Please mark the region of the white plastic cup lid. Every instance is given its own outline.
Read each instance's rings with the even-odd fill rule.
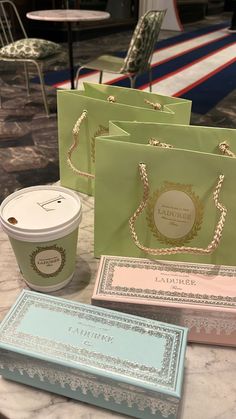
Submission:
[[[11,194],[3,201],[0,207],[0,222],[4,231],[11,237],[23,241],[35,242],[50,241],[65,236],[73,231],[78,227],[81,220],[81,202],[78,195],[74,192],[64,187],[58,186],[44,185],[46,186],[34,186],[22,189]]]

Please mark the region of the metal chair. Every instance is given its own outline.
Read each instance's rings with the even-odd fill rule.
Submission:
[[[36,68],[39,77],[44,106],[47,116],[50,114],[46,94],[43,73],[43,65],[53,58],[53,59],[64,53],[60,45],[53,42],[37,38],[28,38],[27,34],[16,7],[14,3],[8,0],[1,0],[0,5],[0,62],[8,62],[23,63],[25,72],[27,94],[29,97],[29,80],[28,65],[33,64]]]
[[[135,87],[135,82],[138,75],[148,71],[149,73],[149,84],[150,92],[152,89],[152,82],[151,61],[154,50],[165,14],[167,10],[162,10],[158,11],[154,10],[150,10],[143,15],[139,20],[137,24],[130,42],[130,44],[125,58],[121,58],[113,55],[103,55],[79,67],[76,73],[76,88],[78,87],[78,83],[80,72],[84,68],[100,71],[99,79],[99,83],[102,83],[103,72],[128,75],[130,82],[131,89]]]

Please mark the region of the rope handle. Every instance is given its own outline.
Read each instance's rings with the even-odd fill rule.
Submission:
[[[159,103],[155,103],[150,101],[146,99],[144,99],[144,102],[149,105],[153,107],[154,110],[162,110],[162,105]]]
[[[112,95],[111,95],[107,97],[107,101],[111,103],[115,103],[116,101],[116,97]]]
[[[212,240],[206,248],[190,247],[185,246],[165,248],[156,249],[147,247],[141,244],[138,238],[137,234],[135,230],[135,224],[137,220],[146,207],[149,196],[150,189],[148,177],[146,169],[146,165],[143,163],[139,163],[139,172],[140,176],[143,186],[143,197],[142,201],[134,213],[129,220],[129,226],[132,238],[137,247],[146,253],[153,255],[171,255],[180,253],[195,254],[212,254],[219,245],[222,235],[226,217],[227,211],[223,204],[219,203],[219,196],[224,178],[224,175],[220,175],[218,178],[217,184],[213,193],[213,197],[216,208],[220,211],[221,215],[215,229]]]
[[[167,143],[161,142],[161,141],[154,138],[150,138],[148,142],[149,145],[153,146],[157,146],[161,148],[174,148],[172,147],[174,146]]]
[[[218,146],[218,147],[222,154],[227,155],[225,156],[234,157],[235,159],[236,155],[230,150],[230,147],[228,143],[226,142],[228,141],[225,141],[221,142]]]
[[[227,141],[224,141],[218,144],[218,148],[222,154],[227,156],[235,158],[236,156],[230,149],[230,147]],[[161,142],[161,141],[154,138],[150,138],[149,141],[149,145],[158,146],[158,147],[167,148],[173,148],[173,145],[171,145],[167,143]]]
[[[67,158],[67,162],[71,169],[78,175],[85,177],[94,179],[96,176],[87,172],[81,171],[74,166],[71,159],[73,153],[78,146],[79,144],[79,134],[82,122],[86,119],[87,115],[87,110],[84,110],[81,115],[76,122],[72,131],[73,142],[68,151]]]
[[[73,163],[71,158],[73,153],[75,150],[79,145],[79,135],[80,129],[82,122],[86,119],[87,115],[87,110],[84,110],[81,115],[76,122],[72,131],[73,142],[68,151],[67,156],[67,162],[71,169],[78,175],[89,178],[94,179],[95,177],[96,176],[87,172],[81,171],[75,167]],[[110,103],[115,103],[116,101],[116,97],[111,95],[107,97],[107,101]],[[92,148],[93,148],[92,153],[92,157],[93,163],[95,160],[95,144],[92,144]]]
[[[156,102],[157,103],[152,102],[147,99],[144,99],[144,102],[149,105],[153,107],[154,110],[162,110],[162,105],[160,103]],[[115,103],[116,101],[116,97],[112,95],[111,95],[107,97],[107,101],[111,103]]]

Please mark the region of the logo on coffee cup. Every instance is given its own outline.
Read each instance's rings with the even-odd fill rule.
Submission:
[[[66,258],[65,251],[62,247],[58,247],[56,244],[52,246],[48,246],[42,247],[38,246],[32,253],[30,256],[31,265],[35,272],[44,278],[48,278],[57,276],[62,270],[65,264]]]
[[[198,196],[192,191],[192,185],[184,185],[165,181],[163,187],[159,190],[155,191],[148,201],[147,208],[147,221],[150,228],[156,238],[161,242],[177,246],[183,245],[193,239],[198,233],[201,227],[203,216],[203,205]]]

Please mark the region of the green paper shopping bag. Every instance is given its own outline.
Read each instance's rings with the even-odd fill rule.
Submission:
[[[117,139],[121,141],[143,144],[152,144],[160,147],[177,148],[199,151],[216,154],[227,155],[232,157],[236,156],[236,129],[188,125],[145,122],[121,121],[110,121],[109,126],[109,136],[105,137],[113,140]]]
[[[95,208],[95,256],[98,257],[102,254],[152,258],[226,265],[236,265],[236,259],[234,248],[236,237],[235,221],[236,217],[236,197],[235,192],[236,160],[230,157],[187,150],[163,148],[139,144],[96,138],[96,173]]]
[[[60,180],[62,185],[88,194],[93,194],[94,186],[95,146],[95,137],[107,133],[109,120],[113,119],[161,122],[189,124],[191,109],[191,101],[155,94],[134,89],[97,84],[84,83],[84,90],[80,91],[76,90],[58,91],[58,130],[59,152]]]

